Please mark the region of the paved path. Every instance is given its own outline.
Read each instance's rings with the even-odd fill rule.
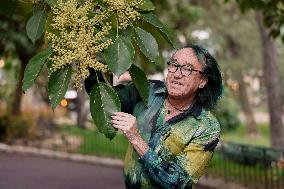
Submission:
[[[122,176],[123,173],[121,168],[113,167],[109,167],[92,164],[82,163],[71,161],[53,159],[20,154],[11,154],[3,152],[0,152],[0,189],[124,189],[123,177]],[[195,189],[213,189],[213,188],[201,186],[195,186]]]
[[[124,187],[122,176],[122,169],[102,166],[91,164],[81,163],[38,157],[15,154],[11,154],[0,152],[0,189],[123,189]]]

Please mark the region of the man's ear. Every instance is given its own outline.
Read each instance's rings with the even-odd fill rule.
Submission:
[[[207,83],[208,82],[208,78],[202,78],[200,82],[199,87],[200,89],[204,87]]]

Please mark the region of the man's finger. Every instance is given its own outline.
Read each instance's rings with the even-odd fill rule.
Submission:
[[[132,116],[133,115],[123,112],[114,112],[114,116],[115,115],[126,117]]]
[[[115,124],[113,124],[113,128],[114,127],[118,129],[121,129],[122,131],[126,128],[125,127]]]
[[[126,113],[124,112],[114,112],[114,115],[123,116],[125,116]]]
[[[112,116],[110,117],[114,120],[121,120],[126,121],[128,119],[126,117],[118,116]]]
[[[127,122],[119,120],[111,120],[112,123],[124,126],[127,126],[128,125]]]

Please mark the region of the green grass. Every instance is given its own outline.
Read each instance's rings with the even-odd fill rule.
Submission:
[[[81,129],[75,126],[71,125],[61,125],[59,127],[61,132],[64,132],[68,134],[80,137],[83,141],[81,145],[76,149],[73,152],[85,154],[93,154],[101,156],[114,157],[118,158],[123,159],[128,145],[127,141],[121,133],[117,133],[117,136],[111,141],[104,136],[104,135],[100,133],[96,130],[85,129]],[[258,125],[258,129],[260,132],[262,137],[259,139],[253,139],[245,135],[245,128],[243,124],[235,130],[221,134],[221,139],[224,141],[231,141],[239,143],[260,146],[269,146],[269,129],[267,125]]]
[[[117,135],[111,141],[104,136],[104,135],[100,133],[96,130],[85,129],[81,129],[77,127],[65,125],[61,127],[61,132],[63,132],[67,133],[71,135],[79,136],[83,141],[81,145],[76,149],[72,152],[86,154],[93,154],[101,156],[113,157],[123,159],[127,149],[128,143],[128,142],[121,133],[117,133]]]
[[[269,128],[267,124],[261,124],[257,125],[257,128],[260,133],[260,138],[252,138],[246,135],[246,129],[244,125],[239,126],[238,128],[232,131],[224,132],[226,133],[221,133],[221,139],[224,141],[230,141],[243,144],[246,144],[258,146],[268,147],[270,146],[269,133]]]

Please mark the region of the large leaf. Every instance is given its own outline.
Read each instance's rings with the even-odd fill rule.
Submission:
[[[142,10],[143,11],[151,11],[155,10],[155,6],[152,2],[151,0],[144,0],[143,3],[144,4],[138,5],[138,9]]]
[[[173,48],[176,48],[176,43],[175,45],[174,39],[173,32],[166,26],[161,22],[157,16],[152,13],[146,13],[142,14],[143,19],[147,22],[159,29],[160,32],[167,41],[171,44]]]
[[[131,76],[133,82],[139,93],[142,98],[143,101],[146,106],[148,102],[149,90],[149,83],[145,74],[145,73],[136,66],[132,64],[129,70],[129,72]]]
[[[111,120],[111,116],[112,116],[114,112],[118,112],[121,111],[121,107],[118,95],[116,93],[111,87],[104,83],[97,83],[93,88],[90,95],[90,108],[91,114],[95,124],[99,131],[105,135],[105,136],[111,140],[116,134],[116,130],[112,125]]]
[[[67,91],[69,83],[71,79],[72,69],[71,65],[68,66],[61,70],[56,71],[51,73],[48,84],[48,92],[49,98],[51,102],[52,109],[54,110],[59,103],[63,98]]]
[[[47,19],[47,13],[43,10],[39,10],[41,11],[36,11],[32,17],[28,20],[26,27],[26,31],[28,36],[32,41],[34,44],[36,40],[40,38],[44,31],[45,27],[46,17]]]
[[[138,27],[136,29],[135,27],[136,35],[136,42],[139,48],[142,52],[149,60],[149,61],[154,62],[156,61],[159,55],[158,46],[158,45],[155,39],[151,34],[144,30]]]
[[[130,38],[120,37],[115,41],[115,43],[110,46],[105,50],[104,55],[106,62],[114,74],[118,76],[118,77],[124,73],[130,66],[132,62],[132,60],[134,56],[134,49],[131,43],[131,39]]]
[[[47,64],[48,76],[49,78],[52,73],[53,73],[52,68],[53,61],[49,60],[48,59]]]
[[[32,85],[38,76],[43,66],[50,55],[52,54],[52,50],[49,48],[39,53],[32,58],[27,65],[25,69],[24,75],[23,82],[22,90],[25,91]]]

